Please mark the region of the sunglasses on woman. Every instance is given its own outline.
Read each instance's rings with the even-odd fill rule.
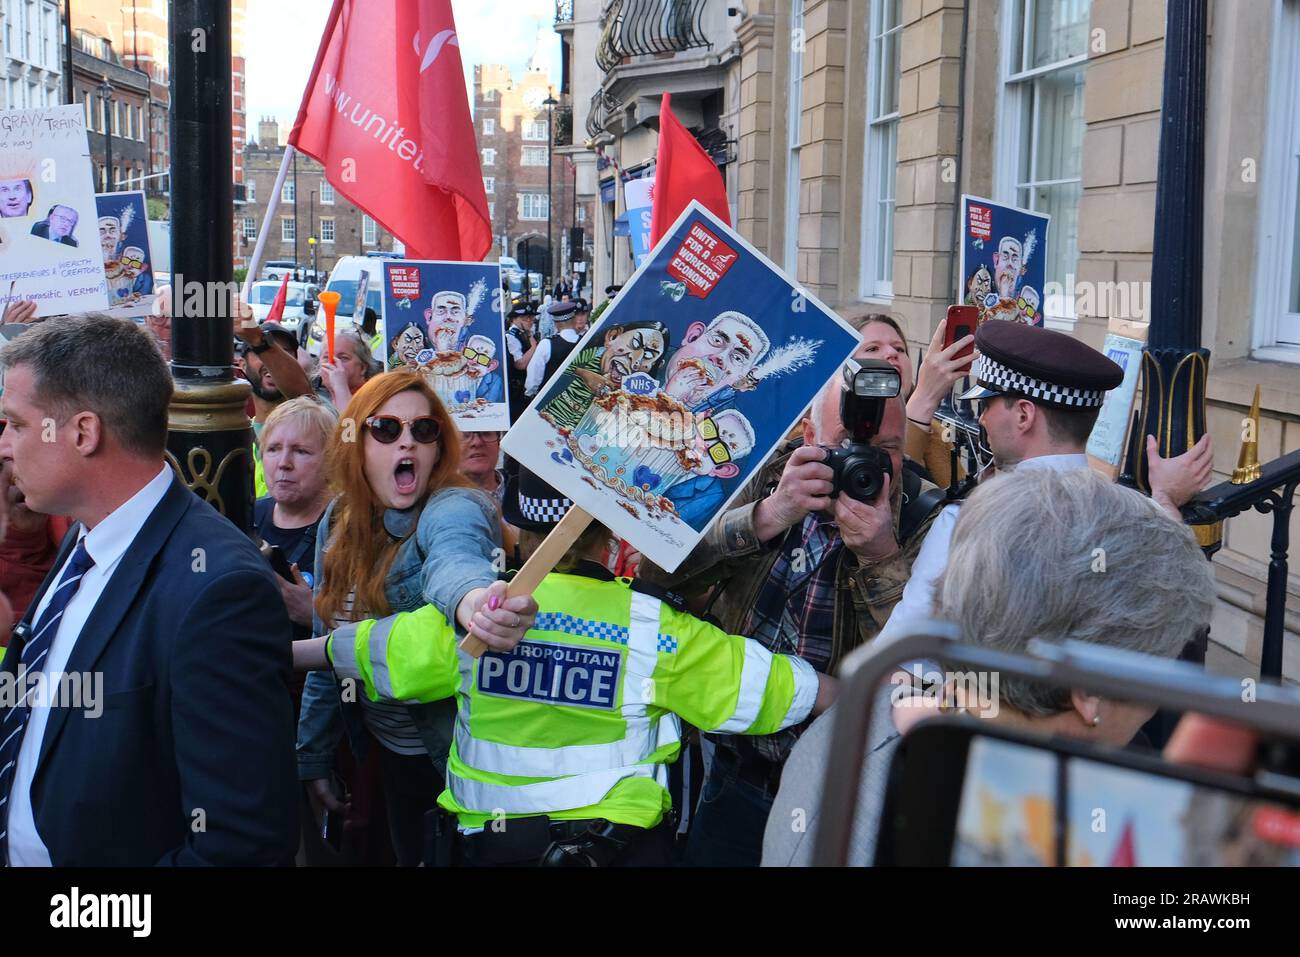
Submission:
[[[370,435],[381,444],[392,444],[400,438],[405,426],[409,426],[413,440],[421,444],[432,444],[440,438],[440,424],[437,418],[431,415],[418,416],[410,420],[404,419],[394,415],[382,414],[368,417],[364,423]]]

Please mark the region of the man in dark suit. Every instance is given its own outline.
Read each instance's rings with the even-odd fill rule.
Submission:
[[[8,648],[2,671],[18,676],[18,704],[0,709],[0,861],[13,865],[279,864],[291,862],[297,843],[294,735],[287,681],[291,657],[290,622],[268,568],[246,536],[182,485],[164,460],[171,376],[148,332],[129,321],[91,315],[49,320],[13,341],[0,357],[6,372],[3,405],[8,424],[0,438],[0,458],[12,460],[15,483],[33,510],[72,516],[77,522]]]

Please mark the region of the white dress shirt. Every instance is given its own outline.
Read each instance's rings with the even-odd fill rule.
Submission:
[[[895,606],[888,621],[873,643],[877,648],[890,643],[910,624],[933,617],[932,606],[937,581],[947,565],[953,531],[960,511],[960,504],[951,504],[944,508],[931,525],[912,566],[910,576],[900,600]],[[1090,467],[1085,453],[1070,453],[1035,457],[1021,461],[1014,469],[1046,469],[1058,471],[1070,471]]]
[[[532,397],[539,391],[545,380],[545,370],[551,355],[551,343],[549,338],[540,342],[527,368],[525,384],[525,392],[527,396]],[[576,344],[580,338],[577,332],[572,329],[564,329],[557,333],[565,341]]]
[[[88,532],[82,529],[81,538],[94,564],[84,575],[58,624],[42,669],[49,676],[62,675],[82,629],[123,557],[169,488],[174,472],[165,464],[158,475]],[[9,799],[8,832],[8,862],[10,866],[51,866],[47,849],[36,829],[30,792],[49,715],[49,708],[32,706],[17,760]],[[38,622],[54,591],[52,586],[43,595],[32,621]],[[56,686],[59,682],[52,680],[46,687]],[[61,567],[55,582],[63,575]]]

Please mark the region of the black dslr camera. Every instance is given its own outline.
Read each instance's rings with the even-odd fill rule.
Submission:
[[[900,394],[901,378],[897,370],[882,360],[848,361],[843,366],[845,385],[841,398],[841,418],[850,435],[850,444],[846,447],[821,446],[828,452],[825,462],[833,471],[831,496],[835,497],[842,493],[858,501],[869,502],[879,496],[886,475],[893,476],[889,453],[868,444],[878,431],[882,421],[886,403]]]

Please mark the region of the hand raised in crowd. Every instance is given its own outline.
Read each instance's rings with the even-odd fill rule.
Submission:
[[[241,297],[236,296],[234,302],[234,335],[250,346],[259,346],[263,339],[263,332],[250,305]]]
[[[511,651],[535,622],[538,606],[531,595],[506,598],[508,583],[499,581],[484,589],[475,589],[466,595],[458,612],[458,618],[462,617],[467,605],[473,610],[468,623],[468,631],[491,648],[500,651]]]
[[[872,563],[881,561],[897,553],[899,546],[894,528],[890,498],[891,492],[890,476],[885,474],[880,495],[872,502],[861,502],[843,493],[835,499],[834,516],[844,543],[862,563]]]
[[[0,324],[26,324],[34,321],[38,306],[36,302],[31,300],[11,300],[5,308]]]
[[[279,586],[291,621],[310,628],[313,623],[313,590],[303,577],[296,563],[290,566],[295,581],[291,582],[277,575],[276,580]]]
[[[335,407],[339,409],[345,408],[351,397],[351,392],[348,386],[348,373],[339,363],[323,358],[318,365],[322,382],[329,393]]]
[[[1213,450],[1210,436],[1207,432],[1191,449],[1181,455],[1169,458],[1159,457],[1157,440],[1153,436],[1147,435],[1148,476],[1152,499],[1170,512],[1181,521],[1180,508],[1207,484],[1213,472]]]
[[[757,505],[754,512],[754,530],[760,541],[769,541],[802,520],[809,512],[828,510],[834,505],[830,496],[834,471],[825,463],[826,451],[818,446],[805,445],[795,450],[787,461],[775,490]]]
[[[930,421],[944,399],[950,392],[955,381],[970,371],[973,355],[955,359],[956,355],[974,342],[974,335],[969,335],[944,348],[943,343],[946,330],[947,318],[939,322],[917,374],[916,386],[907,403],[907,418],[919,423]]]

